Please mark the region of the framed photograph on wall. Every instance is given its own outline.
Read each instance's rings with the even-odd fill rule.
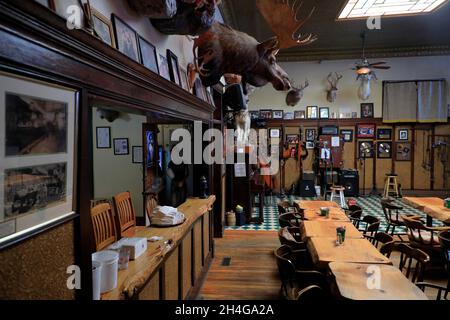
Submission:
[[[159,64],[158,62],[159,73],[161,76],[167,80],[171,81],[169,67],[167,58],[164,55],[160,54],[159,55]]]
[[[148,69],[152,71],[157,74],[159,74],[159,69],[157,57],[157,54],[155,46],[140,36],[138,36],[140,55],[142,64]]]
[[[410,142],[397,142],[396,145],[396,161],[411,161],[412,146]]]
[[[75,168],[74,164],[76,144],[75,124],[78,96],[78,91],[48,83],[0,72],[0,133],[0,248],[7,246],[13,242],[27,237],[46,227],[58,224],[61,220],[74,214]]]
[[[85,8],[91,18],[93,31],[92,29],[93,34],[105,43],[114,48],[116,47],[115,37],[114,33],[114,29],[111,21],[97,10],[94,7],[90,6],[86,3]]]
[[[377,140],[391,140],[392,138],[392,129],[388,128],[378,128],[377,131]]]
[[[195,95],[199,98],[204,101],[207,101],[206,92],[202,82],[200,78],[198,76],[195,80],[194,85],[194,89]]]
[[[357,138],[375,138],[375,130],[376,126],[373,124],[360,124],[358,125],[357,126]]]
[[[318,107],[316,106],[308,106],[306,111],[306,115],[307,119],[317,119],[318,117]]]
[[[372,103],[361,103],[361,118],[374,118],[374,104]]]
[[[312,141],[307,141],[306,144],[306,149],[310,150],[315,148],[315,143]]]
[[[298,110],[300,111],[295,111],[294,114],[294,118],[297,119],[305,119],[306,117],[306,112],[303,110]]]
[[[97,149],[110,149],[111,147],[111,128],[109,127],[97,127],[96,130],[96,145]]]
[[[319,111],[320,119],[328,119],[330,117],[329,112],[329,108],[327,107],[322,107],[318,109],[320,110]]]
[[[316,129],[306,129],[305,131],[306,141],[315,141],[316,139],[316,131],[317,133]]]
[[[188,77],[186,69],[182,68],[180,68],[180,73],[182,85],[183,89],[184,89],[189,92],[191,92],[191,87],[190,89],[189,84]]]
[[[182,86],[178,58],[170,49],[167,49],[167,57],[169,68],[170,77],[171,81],[179,85],[180,86]]]
[[[399,140],[404,141],[408,141],[409,139],[409,130],[407,129],[400,129],[399,132]]]
[[[260,118],[265,119],[272,119],[272,110],[268,110],[268,109],[266,110],[260,110]]]
[[[143,147],[139,146],[133,146],[132,149],[132,163],[137,164],[142,164],[143,162]]]
[[[294,118],[294,112],[284,112],[284,114],[283,119],[286,120],[293,120]]]
[[[369,158],[373,158],[375,153],[374,148],[374,142],[372,141],[360,141],[358,142],[359,158],[364,158],[368,159]]]
[[[273,110],[272,113],[272,119],[283,119],[283,110]]]
[[[66,21],[69,17],[71,13],[67,11],[68,7],[71,6],[75,6],[79,7],[80,3],[79,0],[53,0],[50,2],[49,0],[50,6],[52,1],[53,3],[53,10],[60,16],[66,19]],[[81,10],[82,15],[81,19],[82,23],[82,27],[84,27],[85,16],[84,15],[83,10]],[[37,1],[42,4],[46,5],[47,1]]]
[[[250,117],[252,121],[258,120],[260,117],[260,112],[258,111],[250,111],[249,114],[250,112]]]
[[[340,133],[343,138],[343,141],[346,142],[353,142],[353,130],[348,130],[342,129],[344,130],[340,130]]]
[[[270,129],[270,138],[280,138],[280,129]]]
[[[114,155],[129,155],[129,142],[128,138],[116,138],[118,139],[114,139]]]
[[[116,48],[122,53],[127,56],[131,59],[137,62],[141,62],[140,59],[138,40],[138,36],[135,30],[114,14],[112,14],[112,20],[114,28],[116,43]]]
[[[286,137],[286,143],[291,144],[298,144],[300,142],[300,138],[298,134],[287,134]]]
[[[392,142],[388,141],[390,142],[378,142],[377,145],[377,157],[381,159],[388,159],[392,158]]]

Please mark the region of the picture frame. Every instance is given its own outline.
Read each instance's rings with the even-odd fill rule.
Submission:
[[[412,144],[409,142],[396,142],[396,161],[411,161],[412,148]]]
[[[35,1],[48,8],[52,10],[53,11],[55,11],[55,5],[54,0],[35,0]]]
[[[283,110],[273,110],[272,113],[272,119],[283,119]]]
[[[409,139],[409,130],[407,129],[399,129],[399,140],[402,141],[408,141]]]
[[[361,118],[374,118],[374,104],[372,103],[361,103]]]
[[[127,138],[117,138],[113,140],[114,146],[114,155],[118,155],[121,156],[125,155],[129,155],[129,139]]]
[[[369,159],[374,158],[375,153],[374,146],[374,141],[358,141],[358,155],[359,159]]]
[[[388,141],[384,141],[382,142],[378,142],[377,145],[377,158],[382,159],[388,159],[392,158],[392,142]]]
[[[159,74],[159,67],[156,48],[155,46],[141,36],[139,35],[138,34],[139,50],[141,58],[141,63],[148,69],[157,74]]]
[[[354,119],[358,118],[358,113],[356,112],[352,112],[352,118]]]
[[[96,127],[96,145],[97,149],[111,149],[111,127]]]
[[[353,142],[353,134],[354,134],[353,130],[349,129],[342,129],[341,131],[340,129],[340,134],[342,137],[344,142],[349,142],[347,143]]]
[[[316,133],[317,135],[317,130],[315,129],[306,129],[305,132],[306,141],[315,141],[317,136]]]
[[[167,57],[161,54],[157,55],[159,56],[158,63],[159,75],[166,79],[166,80],[171,81],[169,67]]]
[[[167,57],[169,69],[170,79],[173,82],[182,87],[179,65],[178,61],[178,57],[169,49],[167,49]],[[205,98],[207,98],[206,95],[205,93]]]
[[[76,124],[79,96],[79,91],[49,82],[14,75],[0,71],[0,143],[0,248],[5,248],[12,244],[48,229],[75,215],[76,181],[75,151],[77,147]]]
[[[110,19],[109,19],[92,6],[89,6],[86,2],[85,8],[89,15],[91,19],[92,23],[92,31],[93,35],[105,43],[114,48],[116,48],[116,44],[114,28],[112,23]]]
[[[191,88],[190,88],[188,79],[187,70],[184,68],[180,68],[180,72],[182,85],[183,89],[184,89],[189,92],[191,92]]]
[[[272,119],[272,110],[266,109],[262,110],[260,110],[260,118],[263,119]]]
[[[116,42],[116,47],[120,52],[138,63],[142,63],[140,55],[138,39],[138,35],[135,30],[116,15],[112,13],[112,21],[114,29],[114,34]]]
[[[357,126],[357,138],[375,138],[375,131],[376,125],[374,124],[360,124],[358,125]]]
[[[327,107],[322,107],[320,108],[319,109],[319,115],[320,119],[329,119],[330,116],[329,112],[329,108]]]
[[[194,91],[196,96],[200,99],[204,101],[207,101],[206,92],[202,82],[200,78],[198,76],[195,80],[194,85]]]
[[[269,137],[272,138],[280,138],[280,129],[271,129],[269,130],[270,134]]]
[[[392,138],[392,129],[388,128],[377,128],[377,140],[391,140]]]
[[[291,144],[299,144],[300,140],[300,136],[297,134],[287,134],[286,137],[286,143]]]
[[[315,143],[312,141],[307,141],[306,144],[306,149],[310,150],[315,148]]]
[[[294,118],[294,112],[284,112],[284,114],[283,119],[286,120],[293,120]]]
[[[260,116],[260,112],[258,111],[250,111],[249,114],[250,112],[250,117],[252,121],[259,120]]]
[[[294,118],[297,119],[304,119],[306,118],[306,114],[305,110],[298,110],[300,111],[295,111],[294,114]]]
[[[309,119],[317,119],[318,117],[318,107],[316,106],[308,106],[306,110],[306,118]]]
[[[79,8],[79,1],[77,0],[52,0],[53,4],[53,8],[52,10],[58,14],[60,16],[67,20],[69,17],[69,13],[67,13],[67,8],[72,5],[78,6]],[[85,17],[83,12],[82,10],[82,15],[81,19],[82,23],[82,27],[84,28],[85,24],[84,25]],[[46,5],[44,1],[37,1],[42,4]]]
[[[142,164],[143,162],[143,147],[141,146],[133,146],[132,149],[132,163],[137,164]]]

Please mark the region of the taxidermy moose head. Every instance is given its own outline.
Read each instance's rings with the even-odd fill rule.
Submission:
[[[288,93],[286,97],[286,103],[288,106],[292,106],[292,107],[297,105],[303,97],[304,95],[304,89],[308,87],[309,85],[309,83],[307,79],[304,84],[299,87],[293,87]]]
[[[371,81],[375,79],[376,80],[378,79],[373,71],[371,73],[358,75],[357,80],[361,81],[360,87],[359,87],[358,91],[358,95],[361,100],[365,101],[369,99],[371,95]]]
[[[337,92],[338,90],[337,85],[339,81],[339,80],[343,78],[343,76],[336,73],[334,75],[331,73],[330,73],[327,78],[328,81],[330,85],[330,87],[327,91],[327,101],[331,103],[334,103],[337,97]]]
[[[196,68],[204,85],[208,87],[217,84],[223,75],[228,73],[241,75],[244,91],[247,84],[257,87],[261,87],[270,82],[277,91],[286,91],[291,88],[291,84],[288,75],[276,62],[276,56],[279,50],[279,43],[276,37],[270,39],[264,42],[260,43],[254,38],[245,33],[237,31],[229,27],[219,23],[214,23],[210,29],[195,40],[194,47],[194,54],[197,64]]]

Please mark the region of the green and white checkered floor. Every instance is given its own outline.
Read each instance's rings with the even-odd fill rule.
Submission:
[[[288,196],[282,199],[273,195],[271,202],[264,207],[264,223],[260,225],[254,224],[225,228],[228,230],[250,230],[273,231],[278,231],[279,229],[278,214],[277,203],[286,200],[316,200],[313,198],[303,198],[296,196]],[[370,215],[378,217],[381,221],[380,227],[380,231],[385,231],[387,225],[381,206],[380,199],[382,198],[375,196],[370,197],[346,198],[346,202],[349,199],[355,199],[358,205],[363,208],[363,215]],[[401,212],[402,215],[411,214],[423,216],[425,221],[426,217],[424,213],[405,204],[400,200],[396,198],[395,202],[404,208]],[[404,233],[407,231],[402,228],[396,228],[396,233]],[[434,225],[438,226],[442,225],[438,222],[434,221]],[[257,212],[260,209],[256,208]]]

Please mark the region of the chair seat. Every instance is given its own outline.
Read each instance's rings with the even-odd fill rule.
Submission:
[[[387,173],[386,176],[389,177],[396,177],[399,175],[395,173]]]

